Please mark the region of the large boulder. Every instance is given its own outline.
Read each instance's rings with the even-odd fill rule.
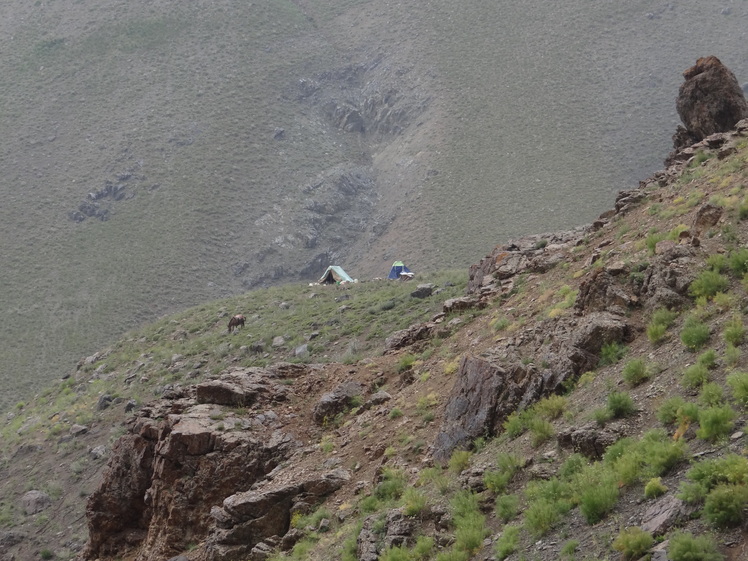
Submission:
[[[680,88],[676,103],[676,109],[685,127],[680,127],[673,138],[675,149],[680,149],[699,141],[712,134],[732,130],[737,122],[748,117],[748,103],[734,74],[715,56],[706,56],[698,59],[695,65],[686,70],[683,74],[685,81]]]
[[[356,381],[350,381],[342,384],[337,387],[331,392],[324,394],[314,408],[312,415],[314,422],[319,425],[324,425],[329,422],[332,422],[336,415],[344,412],[351,407],[354,399],[358,396],[363,396],[365,389],[363,385]]]

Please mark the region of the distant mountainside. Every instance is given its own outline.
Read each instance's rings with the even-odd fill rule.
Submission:
[[[401,258],[416,271],[467,265],[508,237],[581,225],[609,206],[614,193],[658,169],[677,121],[672,104],[684,69],[702,55],[715,54],[745,83],[748,67],[743,50],[748,20],[746,3],[655,2],[593,3],[577,0],[521,3],[387,2],[383,0],[167,1],[9,0],[0,5],[0,162],[3,172],[0,182],[0,374],[4,389],[0,409],[8,408],[126,329],[187,306],[286,281],[315,279],[328,264],[338,264],[359,279],[385,275],[391,262]]]

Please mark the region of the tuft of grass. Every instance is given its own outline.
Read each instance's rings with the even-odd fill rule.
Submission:
[[[519,536],[521,527],[516,525],[506,525],[496,543],[494,550],[495,557],[497,561],[502,561],[517,550],[519,546]]]
[[[507,495],[501,495],[496,498],[495,507],[496,516],[504,523],[508,522],[516,518],[519,512],[519,496],[512,494]]]
[[[466,450],[455,450],[452,454],[448,462],[448,467],[451,472],[458,474],[465,470],[469,466],[472,453]]]
[[[698,388],[700,387],[709,380],[709,371],[704,365],[697,363],[688,367],[682,375],[681,382],[684,387],[690,389]]]

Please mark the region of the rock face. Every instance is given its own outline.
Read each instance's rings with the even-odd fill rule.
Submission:
[[[339,488],[350,479],[350,475],[346,470],[338,469],[320,476],[312,476],[284,484],[272,483],[263,488],[234,494],[224,500],[221,507],[214,507],[211,511],[211,516],[215,521],[215,527],[208,539],[200,561],[224,561],[244,558],[265,538],[284,535],[288,531],[292,512],[298,509],[300,505],[314,505]]]
[[[125,551],[137,550],[139,560],[169,557],[185,550],[188,542],[201,540],[212,525],[210,506],[221,503],[227,496],[249,489],[300,446],[293,437],[277,429],[275,414],[260,414],[250,420],[228,415],[217,418],[209,396],[215,396],[219,404],[236,403],[235,395],[252,395],[255,403],[270,402],[274,396],[283,396],[287,390],[277,379],[278,373],[259,369],[236,369],[219,381],[241,391],[237,393],[227,392],[225,386],[204,385],[212,391],[185,391],[186,396],[171,400],[163,400],[142,409],[129,422],[129,433],[118,440],[112,451],[107,470],[99,487],[89,498],[87,509],[90,539],[84,554],[85,559],[120,556]],[[250,392],[248,388],[264,388],[266,392]],[[264,427],[263,431],[251,431],[246,429]]]
[[[581,319],[574,318],[559,326],[558,332],[565,334],[561,343],[548,345],[537,344],[528,338],[523,344],[536,348],[535,354],[544,358],[539,366],[513,359],[510,347],[523,341],[508,341],[503,347],[499,347],[488,358],[463,356],[457,374],[457,380],[447,401],[442,425],[433,445],[433,458],[439,462],[447,461],[455,448],[468,446],[475,438],[498,434],[504,420],[514,411],[524,409],[542,397],[563,390],[564,383],[596,365],[602,345],[613,341],[625,341],[631,339],[632,329],[623,317],[605,312],[594,312]]]
[[[712,134],[732,130],[737,122],[748,117],[748,103],[734,74],[715,56],[700,57],[694,66],[684,71],[685,82],[681,85],[676,102],[676,108],[685,128],[679,127],[673,138],[674,146],[676,150],[695,143]]]

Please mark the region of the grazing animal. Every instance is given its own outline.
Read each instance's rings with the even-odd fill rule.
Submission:
[[[242,314],[237,314],[232,317],[229,321],[228,326],[228,332],[231,333],[235,328],[237,329],[245,325],[245,316],[241,315]]]

